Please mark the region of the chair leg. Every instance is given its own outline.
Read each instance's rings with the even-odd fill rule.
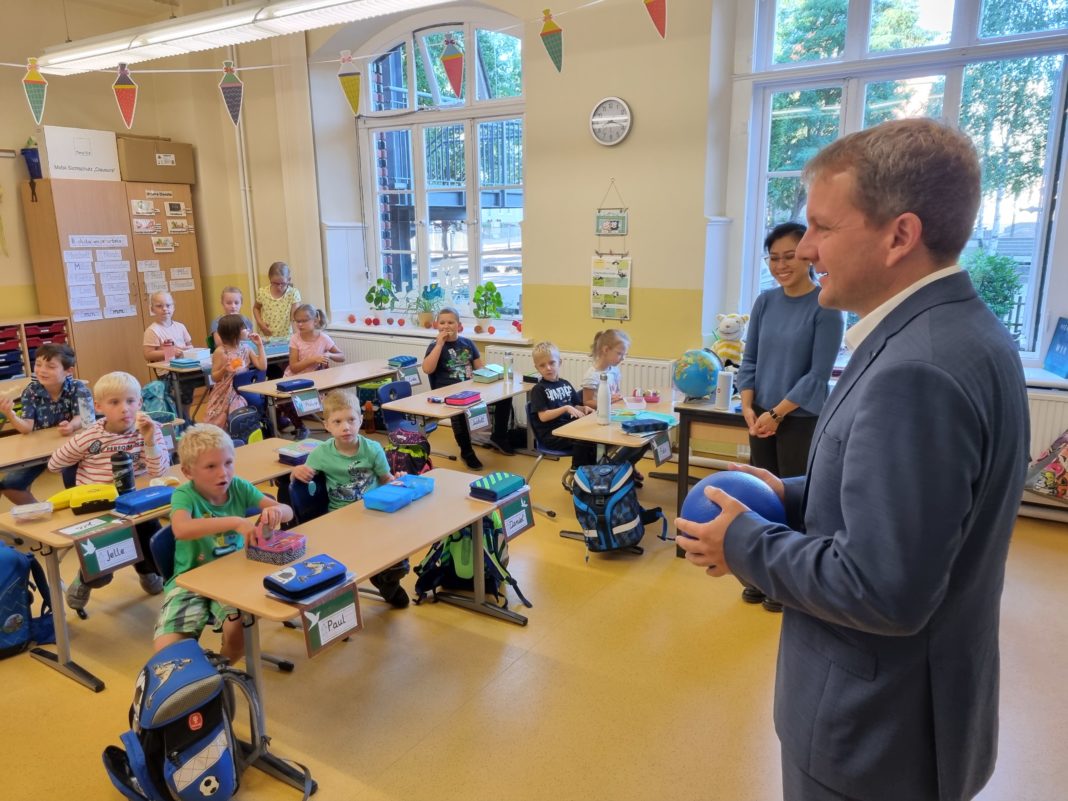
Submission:
[[[295,666],[293,662],[269,654],[261,653],[261,661],[274,665],[282,672],[292,672]]]
[[[556,519],[556,512],[552,510],[547,507],[537,504],[533,504],[533,508],[535,512],[539,512],[543,514],[547,517],[551,519]]]
[[[442,457],[448,460],[455,461],[459,458],[455,455],[439,451],[431,450],[430,453],[433,456],[437,456]]]
[[[561,530],[559,534],[560,537],[565,538],[576,540],[584,542],[585,540],[585,535],[580,532],[575,531]]]

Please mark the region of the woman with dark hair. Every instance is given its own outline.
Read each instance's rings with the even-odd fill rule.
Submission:
[[[751,464],[771,471],[779,477],[804,475],[809,448],[816,421],[828,394],[828,381],[844,334],[844,319],[841,312],[819,306],[819,287],[811,264],[796,256],[796,248],[807,230],[801,223],[789,222],[776,226],[764,239],[765,261],[779,286],[761,293],[752,308],[743,358],[737,377],[742,403],[742,412],[749,429]],[[781,611],[782,606],[753,587],[747,586],[743,591],[744,601],[763,604],[770,611]]]

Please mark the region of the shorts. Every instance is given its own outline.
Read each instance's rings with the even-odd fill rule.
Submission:
[[[9,471],[0,478],[0,490],[12,490],[27,491],[32,484],[46,469],[46,464],[42,463],[41,464],[19,468]]]
[[[214,631],[220,632],[226,619],[240,614],[237,609],[196,594],[191,591],[173,584],[166,592],[154,632],[154,639],[166,634],[180,634],[198,637],[210,622]]]

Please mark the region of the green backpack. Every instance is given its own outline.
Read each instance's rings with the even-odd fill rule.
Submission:
[[[473,590],[475,570],[473,560],[474,548],[472,536],[473,525],[469,525],[433,545],[415,570],[418,577],[415,587],[417,595],[415,603],[419,604],[440,587],[449,590]],[[508,546],[500,514],[495,510],[490,516],[482,519],[485,593],[492,594],[499,604],[502,598],[502,583],[510,585],[522,603],[529,608],[533,606],[523,595],[514,578],[507,572],[508,556]],[[507,608],[507,596],[503,595],[503,607]]]

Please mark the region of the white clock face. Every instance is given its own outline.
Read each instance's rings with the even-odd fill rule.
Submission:
[[[590,130],[596,141],[604,145],[615,145],[622,141],[628,133],[631,123],[631,112],[626,102],[617,97],[609,97],[600,101],[594,108],[590,117]]]

